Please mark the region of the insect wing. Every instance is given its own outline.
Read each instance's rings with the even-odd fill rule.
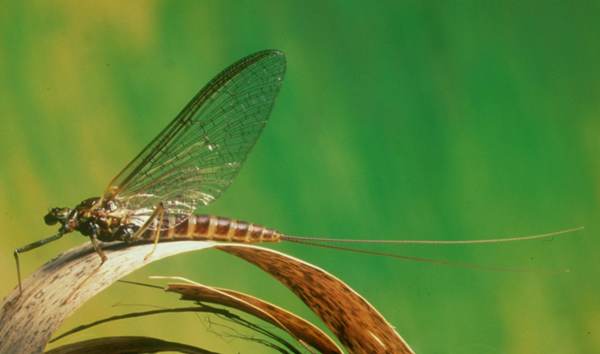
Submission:
[[[204,87],[166,128],[134,159],[112,180],[104,195],[104,199],[113,199],[120,207],[131,211],[139,216],[150,215],[158,203],[162,202],[167,212],[185,217],[193,212],[199,204],[207,205],[220,196],[231,183],[265,126],[284,77],[286,65],[284,53],[278,51],[267,50],[245,57],[224,70]]]

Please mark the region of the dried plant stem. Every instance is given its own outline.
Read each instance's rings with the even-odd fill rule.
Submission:
[[[91,354],[122,354],[145,353],[155,353],[168,351],[189,354],[217,354],[217,353],[184,344],[165,341],[159,339],[146,337],[125,336],[123,337],[108,337],[89,340],[65,345],[46,352],[46,354],[78,354],[82,353]]]
[[[23,281],[23,293],[19,297],[19,289],[15,290],[5,298],[0,309],[0,353],[5,354],[42,353],[52,334],[67,317],[89,299],[119,279],[141,267],[156,260],[181,253],[211,247],[216,244],[211,242],[183,241],[179,242],[160,243],[151,257],[144,259],[152,248],[152,244],[128,245],[121,243],[105,245],[105,250],[108,260],[100,266],[100,259],[89,243],[66,252],[43,266]]]
[[[199,304],[198,306],[188,307],[169,308],[137,312],[130,312],[125,314],[107,317],[93,322],[76,327],[56,337],[50,341],[51,343],[73,334],[80,332],[99,325],[125,319],[144,317],[161,314],[170,313],[188,313],[192,312],[197,313],[213,314],[265,336],[271,339],[275,342],[279,342],[282,346],[287,348],[286,352],[300,353],[289,341],[266,328],[249,321],[225,309],[209,306],[205,304]],[[253,337],[239,337],[250,341]],[[263,344],[269,343],[265,341]]]

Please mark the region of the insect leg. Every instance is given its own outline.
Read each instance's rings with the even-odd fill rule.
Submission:
[[[142,236],[146,230],[147,230],[154,220],[164,209],[162,202],[158,204],[158,205],[153,212],[146,222],[139,228],[131,238],[131,241],[136,241],[142,238]]]
[[[156,208],[153,214],[154,216],[159,218],[157,226],[155,231],[154,238],[153,248],[152,249],[144,258],[146,260],[153,254],[157,246],[158,241],[160,237],[160,232],[164,217],[164,207],[162,203],[159,203],[159,204]]]
[[[14,250],[14,256],[16,263],[18,282],[20,294],[22,294],[21,274],[20,269],[19,254],[39,247],[53,241],[57,240],[63,236],[63,233],[59,232],[59,233],[50,237],[37,241]]]
[[[101,259],[101,264],[103,264],[107,259],[107,257],[101,247],[99,243],[95,234],[94,233],[91,237],[90,235],[90,239],[95,250],[97,252]]]

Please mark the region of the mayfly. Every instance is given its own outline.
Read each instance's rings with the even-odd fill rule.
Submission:
[[[468,241],[352,240],[302,237],[285,235],[275,230],[252,223],[223,217],[195,214],[196,207],[208,205],[220,196],[230,185],[265,126],[283,81],[286,65],[284,53],[276,50],[264,50],[243,58],[225,69],[200,90],[167,127],[113,178],[101,196],[87,199],[73,208],[52,208],[44,218],[46,225],[61,224],[55,235],[24,246],[14,251],[20,288],[22,292],[19,254],[52,242],[73,231],[78,231],[89,239],[103,262],[107,259],[100,242],[123,241],[129,243],[144,240],[155,243],[150,255],[159,241],[192,240],[209,240],[246,243],[290,241],[318,246],[318,242],[397,243],[462,243],[499,242],[548,237],[571,230],[542,235],[504,239]],[[417,260],[421,259],[320,244],[319,246]]]

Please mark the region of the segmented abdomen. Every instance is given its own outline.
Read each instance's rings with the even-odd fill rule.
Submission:
[[[184,239],[193,240],[211,240],[225,242],[254,243],[263,242],[279,242],[281,234],[274,230],[266,228],[260,225],[254,224],[239,220],[234,220],[229,218],[206,215],[192,215],[186,220],[177,224],[175,215],[164,215],[159,236],[161,240],[180,240]],[[149,229],[145,231],[142,237],[146,239],[154,239],[156,230]]]

